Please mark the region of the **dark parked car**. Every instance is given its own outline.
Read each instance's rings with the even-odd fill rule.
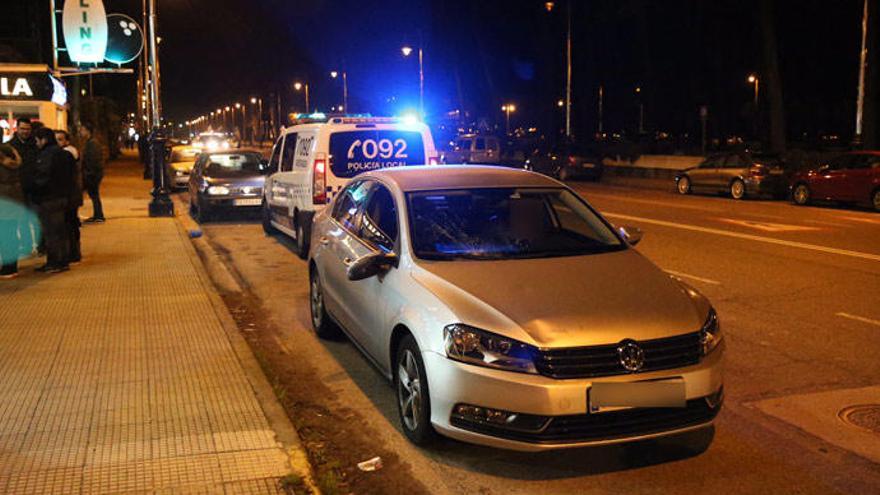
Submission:
[[[729,152],[709,156],[697,166],[680,171],[675,177],[676,189],[680,194],[688,194],[692,192],[717,193],[727,193],[734,199],[767,195],[778,197],[784,197],[786,185],[782,163],[777,155],[742,152]]]
[[[864,151],[843,154],[814,169],[797,173],[791,179],[791,199],[795,204],[804,205],[816,200],[836,201],[871,205],[875,211],[880,211],[880,151]]]
[[[258,150],[226,150],[214,152],[206,152],[199,155],[192,170],[189,183],[190,203],[190,210],[196,220],[202,222],[211,218],[221,211],[229,212],[236,210],[252,209],[258,212],[262,202],[262,194],[268,165]]]
[[[526,168],[558,179],[563,181],[573,179],[588,179],[597,181],[602,177],[603,169],[601,155],[598,151],[578,144],[563,144],[548,150],[536,149],[526,161]]]

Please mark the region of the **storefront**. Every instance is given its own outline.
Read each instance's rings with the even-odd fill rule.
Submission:
[[[57,78],[53,77],[45,65],[15,64],[0,64],[0,129],[3,143],[11,139],[17,119],[24,117],[40,122],[52,129],[67,129],[67,93],[63,82]]]

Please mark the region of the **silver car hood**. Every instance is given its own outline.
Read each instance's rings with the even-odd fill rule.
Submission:
[[[412,276],[442,301],[463,323],[543,347],[568,347],[615,343],[627,338],[638,340],[654,339],[695,331],[702,327],[710,305],[699,293],[666,274],[637,252],[628,248],[623,251],[585,256],[489,261],[418,261],[412,271]]]

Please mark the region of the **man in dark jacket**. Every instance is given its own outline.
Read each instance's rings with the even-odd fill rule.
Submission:
[[[71,184],[74,180],[75,163],[71,154],[58,147],[53,129],[41,128],[35,132],[36,143],[40,151],[34,172],[34,203],[36,204],[42,225],[44,238],[46,243],[47,263],[36,270],[52,273],[56,273],[69,270],[70,255],[69,250],[69,232],[65,218],[70,200]]]
[[[70,263],[76,263],[81,261],[81,254],[80,229],[81,223],[79,218],[78,209],[83,206],[83,198],[82,173],[78,149],[71,144],[69,132],[62,130],[55,130],[55,136],[59,147],[73,156],[74,171],[73,169],[74,179],[71,183],[70,195],[68,207],[65,217],[69,235]]]
[[[105,220],[99,192],[99,188],[103,177],[104,171],[103,154],[100,146],[94,138],[91,124],[83,123],[80,128],[80,135],[84,142],[82,157],[83,184],[93,204],[93,215],[83,223],[103,223]]]
[[[16,130],[12,139],[7,143],[16,149],[21,160],[19,170],[24,201],[24,205],[31,209],[35,209],[33,202],[33,175],[36,162],[39,152],[33,134],[33,123],[29,118],[21,117],[16,122]],[[39,240],[34,238],[34,234],[38,229],[38,225],[28,223],[20,226],[20,231],[22,250],[30,253],[37,245]],[[28,215],[28,218],[33,218],[33,215]]]

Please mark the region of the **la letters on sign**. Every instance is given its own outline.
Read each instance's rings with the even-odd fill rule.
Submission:
[[[0,96],[4,96],[19,97],[23,96],[28,97],[33,97],[33,92],[27,79],[22,77],[16,78],[0,77]]]

